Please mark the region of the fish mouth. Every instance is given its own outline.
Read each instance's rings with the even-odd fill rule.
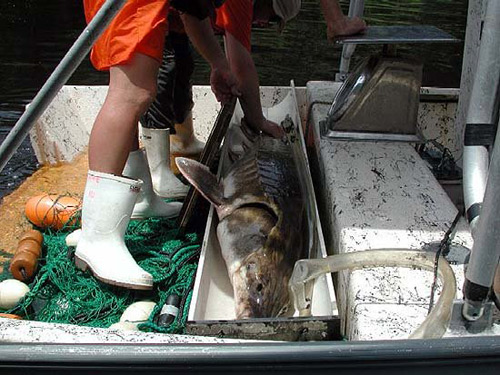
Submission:
[[[257,311],[249,306],[245,306],[241,305],[237,306],[236,315],[236,319],[239,320],[251,319],[260,318],[270,318],[285,317],[289,317],[293,316],[293,310],[290,303],[287,303],[279,309],[277,314],[270,314],[262,313],[261,314],[262,310]]]
[[[288,277],[279,271],[279,267],[261,262],[250,261],[242,264],[238,270],[232,274],[233,287],[234,291],[236,315],[237,319],[264,318],[271,318],[280,316],[288,310],[289,302]]]

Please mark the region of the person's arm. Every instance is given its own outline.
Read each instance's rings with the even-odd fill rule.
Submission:
[[[366,23],[361,18],[357,17],[350,18],[345,16],[343,13],[338,0],[320,0],[321,7],[327,26],[327,36],[329,40],[333,40],[336,36],[356,34],[365,30],[366,28]]]
[[[211,73],[210,82],[215,95],[218,101],[225,102],[229,101],[232,96],[241,96],[237,86],[237,82],[231,71],[226,58],[221,48],[214,35],[210,21],[208,17],[200,21],[197,17],[184,13],[181,17],[190,40],[198,51],[211,66]]]
[[[225,34],[226,51],[231,69],[235,75],[238,83],[238,88],[241,93],[240,101],[245,117],[246,122],[255,130],[260,130],[268,134],[277,138],[281,137],[284,133],[282,129],[275,123],[266,119],[263,114],[260,98],[260,90],[258,74],[252,57],[249,51],[230,33]]]

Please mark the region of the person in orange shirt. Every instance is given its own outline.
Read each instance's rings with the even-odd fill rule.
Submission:
[[[170,31],[165,42],[164,56],[158,78],[158,94],[148,110],[141,119],[143,132],[151,139],[144,141],[147,153],[164,159],[163,169],[151,165],[155,191],[163,197],[174,197],[187,192],[186,186],[161,183],[161,176],[171,173],[168,161],[170,152],[173,156],[196,156],[202,153],[204,144],[197,139],[193,133],[191,78],[194,68],[188,40],[179,21],[176,21],[175,14],[171,13]],[[273,122],[266,119],[263,114],[260,99],[258,74],[252,58],[250,41],[252,24],[268,25],[270,21],[277,21],[280,29],[300,11],[301,0],[226,0],[222,6],[216,9],[215,28],[224,35],[227,56],[232,70],[238,80],[238,88],[241,92],[240,102],[245,116],[245,123],[257,132],[262,131],[277,138],[283,135],[281,128]],[[363,20],[344,16],[337,0],[320,0],[322,9],[327,26],[327,37],[332,40],[335,36],[353,34],[363,31],[366,26]]]
[[[242,94],[239,100],[243,110],[246,124],[252,129],[266,133],[275,137],[281,137],[283,133],[282,129],[275,123],[266,119],[263,114],[260,99],[258,74],[251,55],[250,47],[250,40],[252,23],[264,25],[273,20],[277,21],[279,29],[282,30],[287,22],[294,18],[300,12],[301,0],[227,0],[217,11],[216,26],[224,30],[224,38],[226,50],[231,69],[234,73],[238,81],[238,88]],[[363,31],[366,27],[364,21],[356,17],[352,19],[344,16],[337,0],[320,0],[324,17],[326,21],[328,38],[332,39],[337,35],[353,34]]]
[[[124,234],[130,219],[154,216],[172,217],[177,215],[181,207],[179,202],[166,203],[154,193],[145,154],[138,149],[137,128],[138,120],[156,96],[157,75],[161,60],[167,26],[168,0],[129,0],[123,7],[94,45],[91,54],[91,60],[96,69],[109,71],[109,86],[106,98],[95,120],[90,136],[88,153],[89,169],[82,203],[82,230],[78,236],[75,257],[75,265],[82,270],[90,269],[95,277],[106,283],[134,289],[151,289],[153,284],[152,276],[138,266],[125,245]],[[235,79],[230,70],[229,65],[213,33],[208,16],[211,1],[171,0],[183,8],[183,21],[187,32],[195,46],[211,65],[211,86],[218,100],[227,101],[234,95],[239,95]],[[105,0],[83,0],[87,22],[92,19]]]

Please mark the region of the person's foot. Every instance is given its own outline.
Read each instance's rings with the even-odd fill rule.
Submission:
[[[358,17],[351,18],[344,16],[342,19],[328,26],[328,37],[331,41],[336,37],[340,36],[344,36],[357,34],[363,32],[367,26],[364,20]]]

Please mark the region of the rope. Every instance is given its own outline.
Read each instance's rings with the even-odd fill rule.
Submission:
[[[436,253],[434,265],[434,277],[433,282],[431,288],[431,295],[429,304],[428,313],[431,311],[434,304],[434,300],[437,287],[438,273],[438,264],[440,256],[446,257],[449,253],[450,238],[456,227],[459,221],[462,216],[462,212],[463,211],[459,210],[450,227],[445,234],[442,240]]]

